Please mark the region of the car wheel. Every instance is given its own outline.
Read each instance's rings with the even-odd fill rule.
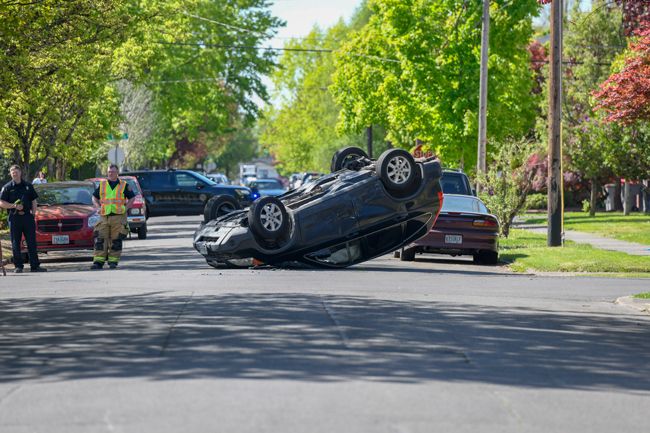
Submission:
[[[359,170],[363,165],[358,162],[358,158],[368,158],[367,153],[363,149],[352,146],[350,147],[346,147],[335,152],[332,158],[331,165],[331,172],[335,172],[344,169]]]
[[[145,224],[139,228],[137,232],[138,236],[138,239],[143,240],[147,238],[147,225]]]
[[[473,259],[474,263],[478,264],[487,265],[498,265],[498,253],[494,251],[487,251],[483,250],[473,255]]]
[[[248,216],[250,228],[256,235],[265,240],[272,242],[278,240],[287,234],[289,227],[289,221],[288,214],[284,205],[280,200],[275,197],[267,196],[259,199],[253,203],[249,210]]]
[[[410,194],[416,189],[419,183],[421,176],[419,168],[411,154],[405,150],[401,149],[389,149],[380,156],[377,162],[377,167],[378,173],[384,185],[389,192],[404,194]]]
[[[217,195],[208,200],[204,208],[204,221],[207,222],[237,210],[240,209],[239,203],[232,197],[227,195]]]
[[[400,260],[403,261],[415,261],[416,249],[417,248],[413,247],[411,248],[404,248],[401,253]]]

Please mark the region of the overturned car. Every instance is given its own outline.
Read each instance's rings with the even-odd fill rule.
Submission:
[[[400,149],[387,149],[376,161],[369,158],[361,148],[349,147],[336,152],[332,159],[332,173],[277,197],[261,197],[247,209],[239,210],[238,203],[227,196],[214,196],[205,207],[205,220],[194,235],[194,246],[212,267],[230,267],[239,265],[253,258],[268,264],[281,265],[298,262],[304,264],[325,267],[344,267],[359,263],[396,250],[427,234],[433,225],[442,205],[441,174],[440,162],[434,158],[415,160],[407,151]]]

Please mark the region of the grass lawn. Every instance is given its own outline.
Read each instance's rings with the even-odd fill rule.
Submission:
[[[589,217],[588,213],[578,212],[566,212],[565,217],[564,226],[566,230],[572,230],[593,233],[605,237],[615,238],[616,239],[650,245],[650,215],[639,214],[638,212],[625,216],[620,212],[597,213],[595,217]],[[522,219],[531,224],[543,224],[547,223],[546,214],[526,214]]]
[[[517,272],[523,272],[530,270],[545,272],[584,272],[622,276],[633,272],[635,277],[650,277],[650,256],[634,256],[619,252],[596,249],[589,245],[566,242],[565,247],[547,247],[545,235],[528,232],[524,230],[512,229],[509,238],[500,240],[500,260],[510,264],[511,269]]]
[[[650,292],[645,292],[640,294],[634,295],[634,298],[645,299],[650,299]]]

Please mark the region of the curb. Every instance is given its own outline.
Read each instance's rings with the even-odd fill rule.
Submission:
[[[634,298],[633,296],[625,296],[623,297],[618,297],[613,303],[619,305],[636,310],[641,312],[650,313],[650,300]]]

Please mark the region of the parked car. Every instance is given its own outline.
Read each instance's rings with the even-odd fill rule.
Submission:
[[[441,185],[444,194],[456,194],[472,196],[476,195],[466,174],[459,170],[444,169],[442,174]]]
[[[498,245],[499,223],[497,218],[489,212],[486,206],[479,198],[465,195],[445,194],[442,209],[436,223],[427,235],[417,240],[401,251],[401,261],[413,261],[416,254],[431,253],[453,255],[451,256],[472,255],[475,263],[495,265],[498,261]]]
[[[391,149],[385,152],[375,161],[368,158],[363,150],[356,148],[345,148],[355,150],[355,164],[342,164],[340,151],[334,155],[334,172],[277,197],[263,197],[254,202],[249,209],[233,211],[231,197],[215,198],[213,204],[217,218],[201,225],[194,235],[194,246],[212,267],[235,265],[240,260],[255,258],[270,264],[297,262],[326,267],[346,267],[384,254],[411,243],[429,231],[438,213],[442,200],[442,192],[440,186],[441,168],[438,160],[430,159],[416,162],[409,153],[401,149]]]
[[[252,193],[251,198],[254,200],[260,197],[269,196],[278,196],[284,194],[287,190],[278,179],[257,179],[249,184]]]
[[[213,181],[198,173],[188,170],[153,170],[151,171],[136,171],[126,172],[122,174],[136,177],[142,189],[149,216],[184,215],[199,214],[203,213],[209,200],[213,197],[221,195],[229,196],[240,206],[248,206],[251,202],[251,192],[249,188],[239,186],[223,185],[218,185]]]
[[[94,246],[93,230],[95,225],[100,221],[99,209],[95,208],[91,197],[95,188],[93,182],[79,181],[69,181],[65,182],[53,182],[33,185],[39,196],[38,201],[38,207],[35,212],[37,251],[43,253],[54,251],[83,250],[92,250]],[[28,252],[23,238],[22,247],[23,255]]]
[[[137,233],[138,239],[146,239],[147,235],[147,223],[148,215],[146,202],[143,196],[141,188],[135,176],[121,175],[118,177],[128,183],[129,187],[136,195],[132,206],[127,213],[129,228],[132,233]],[[100,182],[104,178],[92,178],[86,180],[94,182],[95,188],[97,188]]]

